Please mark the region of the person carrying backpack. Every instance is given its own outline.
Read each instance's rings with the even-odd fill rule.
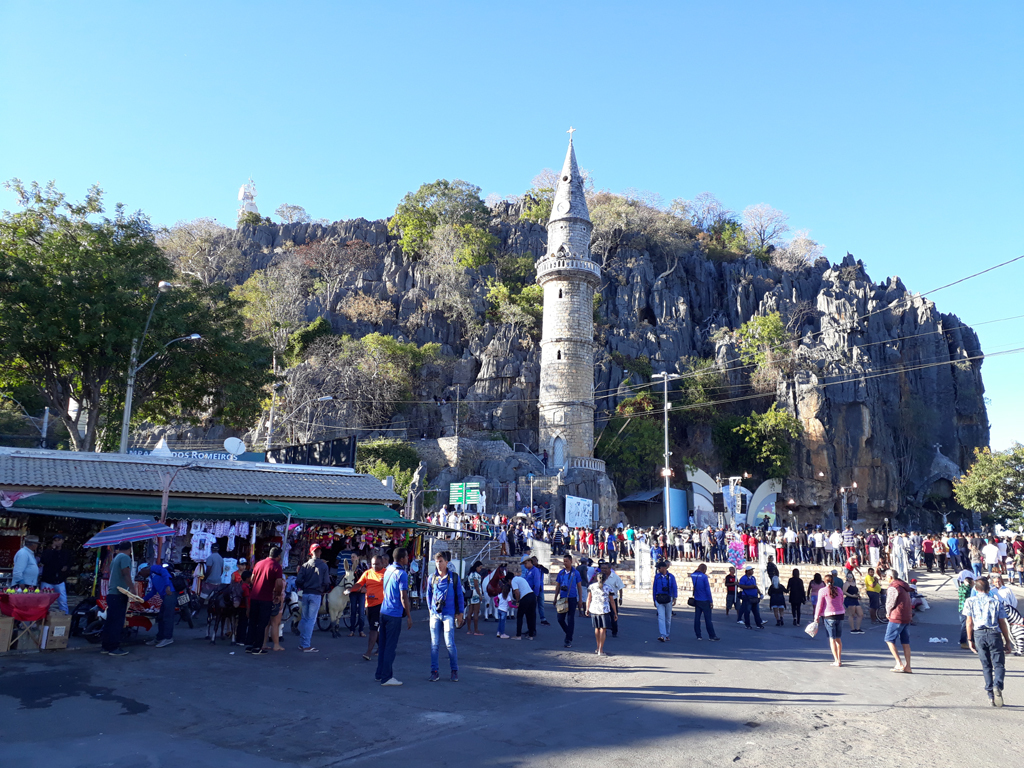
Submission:
[[[434,682],[439,681],[439,645],[442,632],[449,658],[451,670],[451,682],[458,682],[458,665],[455,641],[455,632],[456,624],[460,625],[465,609],[465,597],[461,579],[448,568],[449,552],[438,552],[435,556],[437,571],[428,583],[427,598],[431,647],[431,674],[427,681]]]
[[[664,560],[659,560],[656,565],[657,571],[653,583],[653,599],[657,610],[659,629],[658,641],[665,642],[669,640],[671,628],[672,608],[675,604],[678,596],[677,584],[674,575],[668,572],[669,564]]]

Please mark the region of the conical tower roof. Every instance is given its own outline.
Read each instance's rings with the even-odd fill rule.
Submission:
[[[584,191],[584,181],[577,164],[571,133],[565,161],[557,183],[552,206],[551,222],[568,218],[576,218],[590,222]]]

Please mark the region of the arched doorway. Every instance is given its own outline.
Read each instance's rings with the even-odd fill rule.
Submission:
[[[564,440],[560,435],[554,439],[552,454],[552,467],[556,470],[561,469],[564,465],[566,461],[566,444]]]

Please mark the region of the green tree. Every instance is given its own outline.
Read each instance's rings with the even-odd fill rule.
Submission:
[[[683,361],[684,375],[677,383],[682,396],[681,402],[685,409],[682,413],[695,423],[712,423],[717,415],[716,400],[723,399],[727,387],[715,360],[707,358],[691,358]]]
[[[436,228],[444,224],[457,228],[467,225],[483,230],[488,223],[489,211],[479,195],[481,188],[461,180],[450,181],[442,179],[421,186],[416,192],[408,193],[398,205],[394,214],[388,223],[389,233],[399,235],[403,252],[409,257],[420,257],[425,255]]]
[[[778,410],[775,403],[764,413],[752,413],[732,430],[742,437],[756,470],[766,478],[783,479],[791,473],[793,441],[799,438],[803,432],[802,424],[790,413]]]
[[[43,187],[14,180],[5,185],[17,194],[23,210],[3,213],[0,223],[0,384],[6,389],[19,385],[33,387],[68,430],[74,449],[89,452],[97,447],[104,412],[116,424],[133,338],[140,338],[161,281],[174,278],[174,267],[155,242],[155,232],[143,213],[127,214],[119,204],[112,218],[97,218],[103,211],[101,189],[92,187],[81,204],[69,201],[51,184]],[[225,287],[192,283],[163,295],[138,358],[143,361],[172,339],[198,332],[204,339],[160,354],[141,372],[136,386],[135,414],[153,417],[202,411],[205,416],[245,419],[254,415],[252,395],[267,381],[265,345],[245,342],[237,306],[226,294]],[[79,407],[73,416],[72,401]]]
[[[237,226],[240,227],[244,225],[253,226],[262,226],[260,225],[272,226],[273,223],[269,217],[261,217],[257,212],[249,211],[240,215],[237,222]]]
[[[987,448],[975,450],[974,461],[966,473],[954,482],[954,495],[958,503],[968,509],[980,512],[991,522],[1007,520],[1010,527],[1019,526],[1024,520],[1024,445],[1018,443],[1006,451],[992,452]]]
[[[616,409],[616,413],[600,436],[595,447],[595,455],[606,462],[607,469],[614,481],[620,495],[625,495],[648,488],[658,481],[658,472],[663,460],[663,430],[661,422],[662,405],[659,398],[646,391],[634,397],[623,401]]]
[[[404,498],[407,494],[413,475],[419,464],[419,457],[415,449],[409,442],[393,439],[383,438],[360,443],[357,449],[358,453],[356,468],[358,472],[370,474],[383,481],[389,476],[394,476],[396,493]]]
[[[243,284],[235,287],[232,292],[233,296],[241,302],[241,312],[251,337],[263,339],[270,344],[276,357],[285,352],[291,334],[302,327],[305,320],[305,306],[309,282],[301,261],[296,258],[286,258],[285,260],[253,273]]]
[[[318,317],[315,321],[292,333],[289,338],[285,352],[288,365],[295,365],[301,362],[304,354],[315,341],[321,337],[333,335],[333,330],[329,321],[323,317]]]
[[[738,331],[740,358],[748,365],[764,366],[789,352],[783,345],[791,339],[780,313],[773,312],[767,315],[755,317],[743,324]]]

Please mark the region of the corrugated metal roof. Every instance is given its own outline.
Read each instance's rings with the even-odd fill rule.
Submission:
[[[283,465],[267,465],[205,461],[159,460],[145,461],[146,457],[129,457],[118,454],[75,454],[70,452],[19,450],[0,450],[0,490],[46,490],[69,489],[147,493],[160,493],[162,489],[161,475],[187,464],[195,465],[178,471],[171,487],[172,494],[227,498],[397,502],[402,500],[374,477],[340,470]]]

